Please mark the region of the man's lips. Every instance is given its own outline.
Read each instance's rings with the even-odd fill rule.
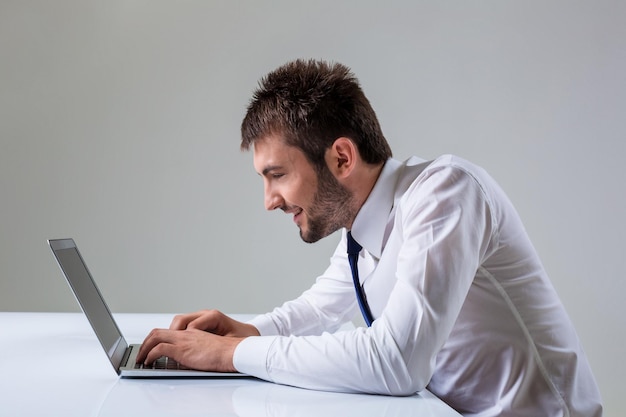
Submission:
[[[303,211],[301,208],[299,208],[294,211],[293,212],[293,220],[297,225]]]
[[[283,210],[286,214],[293,214],[293,221],[297,224],[303,212],[303,209],[298,207],[284,207]]]

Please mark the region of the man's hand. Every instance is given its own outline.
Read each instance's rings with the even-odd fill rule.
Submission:
[[[214,334],[224,336],[244,337],[253,336],[258,336],[259,332],[254,326],[234,320],[217,310],[203,310],[197,312],[175,316],[170,326],[170,330],[176,330],[195,329],[207,331]]]
[[[169,329],[154,329],[146,338],[137,357],[137,362],[151,363],[162,356],[167,356],[187,367],[193,369],[224,372],[236,372],[232,361],[235,349],[242,339],[249,336],[258,336],[259,332],[254,326],[234,320],[216,310],[207,310],[199,312],[176,316],[172,322]]]

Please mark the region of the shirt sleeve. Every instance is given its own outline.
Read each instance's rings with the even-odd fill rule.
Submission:
[[[289,335],[290,322],[299,323],[289,312],[283,317],[275,312],[271,317],[279,335],[270,340],[263,338],[248,338],[237,347],[234,366],[241,371],[254,370],[253,362],[264,364],[264,372],[252,375],[275,382],[314,389],[350,392],[364,392],[393,395],[409,395],[426,387],[434,371],[436,356],[449,336],[480,263],[488,249],[494,228],[488,201],[478,182],[469,173],[459,168],[447,166],[427,171],[415,181],[398,203],[393,231],[401,240],[395,271],[390,272],[395,283],[383,312],[370,328],[358,328],[349,332],[319,333],[324,328],[307,329],[299,335]],[[325,304],[315,297],[305,302],[322,303],[313,308],[320,317],[340,317],[341,305],[355,307],[354,295],[350,292]],[[349,269],[343,269],[342,288],[349,278]],[[334,256],[348,258],[336,252]],[[307,328],[301,325],[295,330]]]
[[[262,336],[271,335],[294,335],[298,336],[307,335],[320,335],[325,331],[332,332],[336,330],[343,324],[353,318],[357,311],[357,305],[346,252],[345,235],[341,240],[331,258],[330,264],[326,271],[316,279],[315,284],[296,299],[285,303],[271,312],[253,318],[249,323],[254,325],[259,331]]]
[[[274,381],[267,367],[267,358],[274,342],[280,336],[320,335],[324,332],[332,332],[351,319],[356,312],[357,306],[346,253],[345,232],[342,237],[331,259],[330,265],[324,273],[318,277],[315,284],[296,299],[285,303],[271,312],[257,316],[248,322],[256,327],[261,336],[245,338],[237,347],[233,359],[234,366],[240,372],[266,380]]]

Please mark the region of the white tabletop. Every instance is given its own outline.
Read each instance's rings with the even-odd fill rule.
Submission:
[[[84,315],[77,313],[0,313],[0,347],[2,353],[0,379],[0,415],[85,417],[90,416],[280,416],[292,417],[307,416],[398,416],[443,417],[460,415],[427,391],[408,397],[398,397],[320,392],[278,385],[253,378],[217,379],[126,379],[118,377],[99,344]],[[168,327],[172,316],[161,314],[119,314],[115,316],[122,332],[130,343],[140,343],[149,330],[155,327]]]

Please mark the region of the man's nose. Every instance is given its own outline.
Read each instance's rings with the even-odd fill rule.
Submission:
[[[265,191],[265,206],[266,210],[274,210],[283,206],[283,200],[281,196],[276,192],[271,189],[272,188],[267,187]]]

